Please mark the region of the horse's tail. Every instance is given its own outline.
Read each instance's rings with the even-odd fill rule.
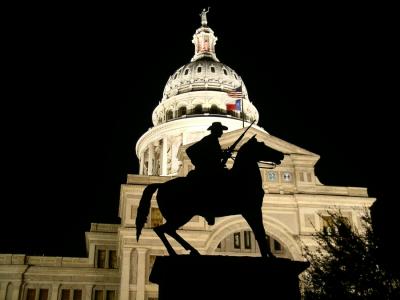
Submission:
[[[137,210],[136,223],[136,236],[138,242],[140,235],[145,223],[146,223],[151,204],[151,200],[152,196],[157,189],[159,188],[160,184],[156,183],[158,184],[151,184],[147,186],[144,190]]]

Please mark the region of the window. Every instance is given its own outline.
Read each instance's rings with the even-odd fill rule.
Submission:
[[[311,179],[311,173],[306,173],[308,183],[309,182],[313,181]]]
[[[159,209],[154,207],[152,208],[151,209],[151,228],[156,227],[163,224],[163,218],[161,213]]]
[[[210,113],[213,114],[219,114],[220,112],[220,110],[217,105],[213,104],[210,108]]]
[[[269,171],[268,174],[268,181],[273,182],[275,182],[277,178],[276,174],[277,173],[273,171]]]
[[[173,119],[173,111],[172,110],[168,110],[166,113],[166,119],[167,121]]]
[[[40,289],[39,292],[39,300],[47,300],[48,298],[48,289]]]
[[[276,252],[280,252],[282,251],[282,247],[281,245],[278,241],[274,240],[274,249]]]
[[[240,233],[241,232],[236,232],[238,233],[234,233],[234,247],[235,249],[239,249],[241,248]]]
[[[188,75],[189,71],[189,69],[186,69],[184,73],[184,75]]]
[[[103,290],[95,290],[94,299],[95,300],[103,300],[103,296],[104,294]]]
[[[109,268],[112,269],[116,269],[117,267],[117,255],[115,250],[111,250],[110,252],[109,250]]]
[[[74,289],[76,290],[73,290],[73,300],[82,300],[82,290],[78,289]]]
[[[97,255],[97,267],[100,268],[105,268],[106,252],[106,250],[98,250]],[[63,298],[62,300],[64,300]]]
[[[285,182],[289,182],[292,181],[292,176],[290,172],[283,172],[283,179]]]
[[[186,115],[187,111],[186,107],[184,106],[183,106],[179,108],[178,111],[178,117],[180,117],[184,115]]]
[[[300,181],[304,181],[304,173],[303,172],[299,172],[299,175]]]
[[[63,288],[60,293],[59,295],[59,299],[62,300],[82,300],[82,290],[80,289],[73,289]]]
[[[35,300],[36,293],[36,289],[28,289],[27,291],[26,300]]]
[[[227,69],[223,69],[224,74],[227,75],[228,75],[227,71],[225,70]]]
[[[211,68],[211,72],[214,73],[215,73],[215,67],[212,66]]]
[[[197,70],[198,73],[200,73],[202,68],[200,67],[198,67]]]
[[[251,233],[253,232],[249,231],[244,231],[244,243],[245,249],[251,249]]]
[[[196,105],[194,109],[194,113],[197,114],[201,114],[203,112],[202,107],[202,105],[198,104],[200,105]]]
[[[61,294],[61,300],[69,300],[70,296],[70,290],[68,289],[62,289]]]
[[[106,300],[115,300],[116,298],[116,294],[114,290],[107,290],[106,293]]]
[[[116,300],[117,298],[117,292],[114,290],[108,290],[98,289],[94,291],[94,300]]]

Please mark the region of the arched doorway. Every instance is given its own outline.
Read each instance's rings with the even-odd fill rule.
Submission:
[[[236,256],[240,255],[247,256],[260,256],[258,245],[254,238],[254,235],[246,221],[241,216],[238,215],[222,218],[215,225],[209,237],[206,248],[206,253],[210,255],[232,255]],[[269,217],[264,217],[264,223],[272,252],[278,257],[301,261],[304,260],[298,241],[295,237],[285,225],[274,219]]]

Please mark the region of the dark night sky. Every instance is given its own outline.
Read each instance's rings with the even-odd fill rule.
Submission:
[[[137,173],[138,167],[134,149],[137,140],[151,125],[151,113],[161,99],[163,89],[168,78],[178,67],[190,61],[194,51],[191,39],[200,22],[199,13],[208,4],[162,5],[148,2],[139,6],[78,6],[14,7],[5,12],[8,16],[3,44],[2,133],[2,156],[0,252],[64,256],[85,256],[84,232],[89,230],[91,222],[118,223],[119,188],[128,173]],[[392,189],[395,179],[398,156],[394,142],[398,114],[393,107],[398,95],[394,93],[395,21],[390,8],[360,5],[340,6],[302,3],[296,6],[210,6],[209,24],[218,38],[216,49],[218,58],[241,75],[248,89],[250,98],[260,113],[260,125],[274,135],[322,156],[315,169],[322,184],[367,187],[371,196],[377,197],[377,219],[382,235],[389,236],[398,200]]]

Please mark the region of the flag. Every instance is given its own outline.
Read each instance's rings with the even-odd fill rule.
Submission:
[[[235,110],[240,111],[241,109],[241,99],[238,99],[233,102],[230,102],[226,104],[226,107],[227,111],[231,111]]]
[[[236,98],[241,98],[243,97],[242,90],[242,86],[240,86],[237,88],[227,92],[227,94],[229,97]]]
[[[233,102],[228,102],[226,105],[226,107],[227,111],[231,111],[235,110],[240,111],[241,109],[241,99],[238,99]],[[232,98],[242,98],[243,96],[242,90],[242,86],[239,86],[238,88],[231,90],[227,92],[227,95]]]

